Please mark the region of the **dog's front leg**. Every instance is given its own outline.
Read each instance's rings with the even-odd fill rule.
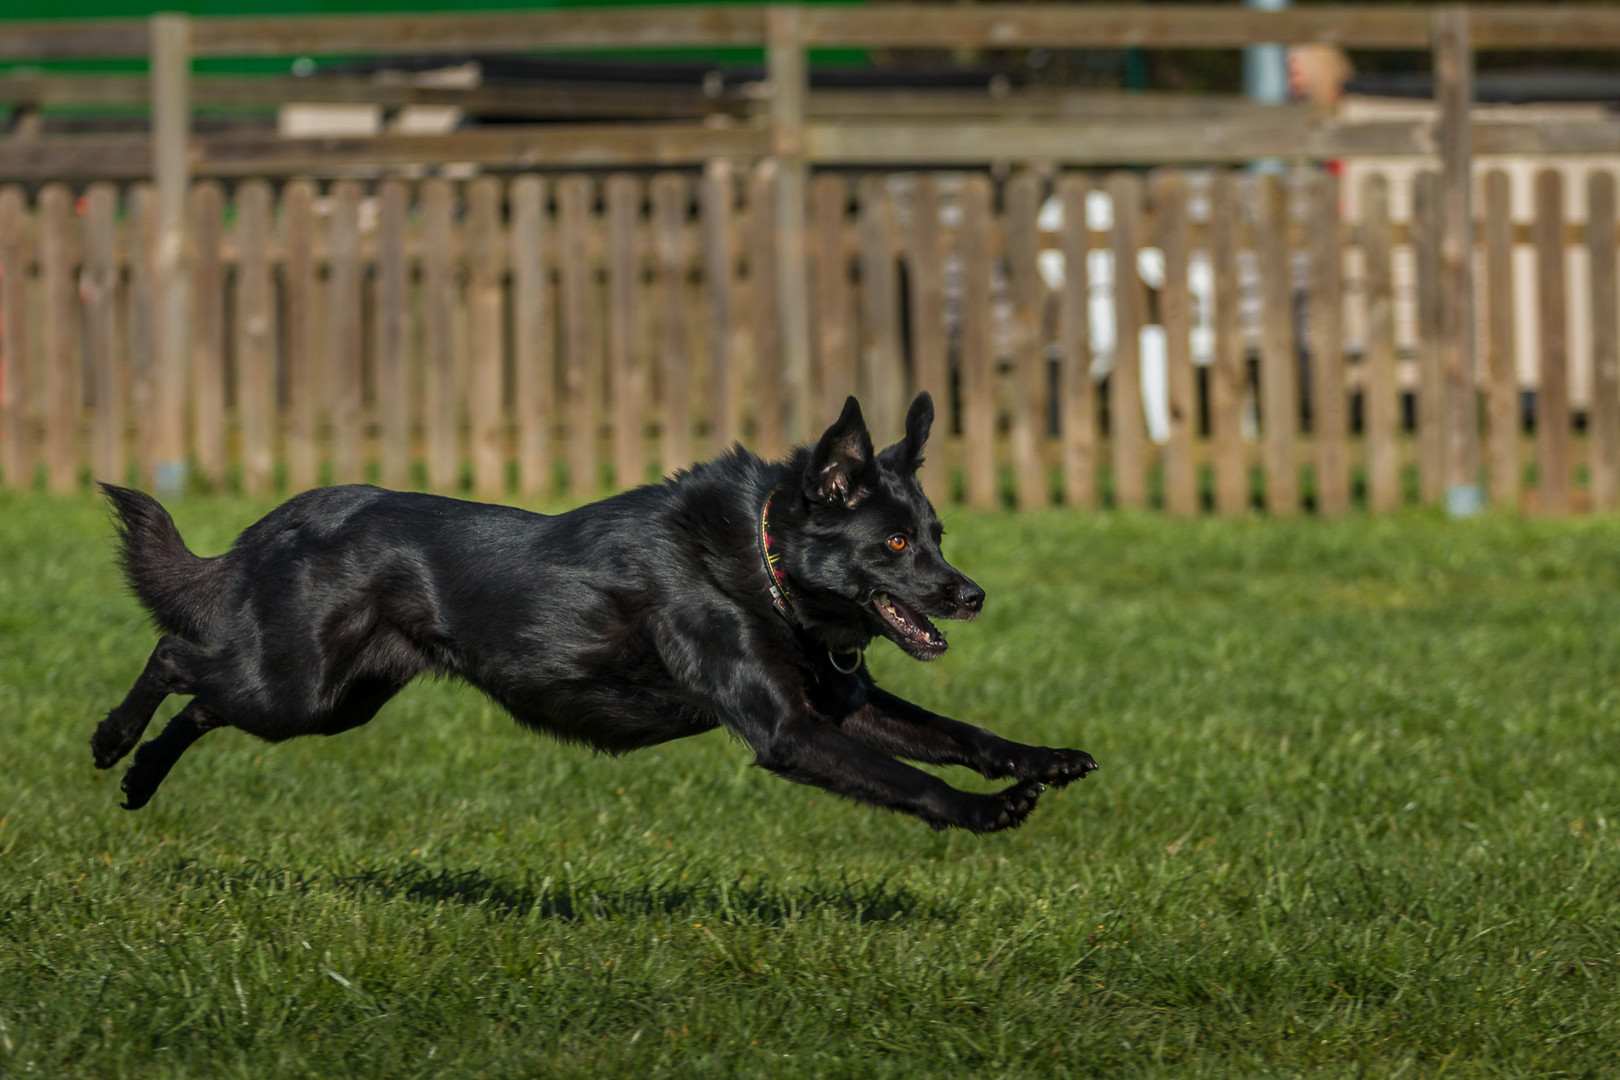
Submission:
[[[1042,785],[1025,780],[995,794],[979,794],[960,791],[934,776],[883,755],[820,718],[796,716],[779,722],[770,732],[748,740],[755,744],[758,764],[784,778],[822,788],[857,801],[913,814],[938,829],[957,827],[983,833],[1019,826],[1034,808]]]
[[[845,730],[860,741],[895,756],[931,764],[950,764],[968,767],[989,778],[1013,778],[1060,786],[1082,778],[1099,767],[1090,754],[1079,750],[1029,746],[1007,740],[987,730],[931,712],[875,686],[866,679],[867,704],[850,715],[844,723]]]

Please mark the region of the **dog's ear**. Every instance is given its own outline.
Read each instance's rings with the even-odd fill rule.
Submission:
[[[935,413],[930,394],[923,390],[914,399],[907,414],[905,438],[880,452],[880,462],[886,467],[897,472],[906,471],[915,472],[923,463],[922,452],[930,432]]]
[[[834,502],[853,507],[863,496],[870,480],[869,473],[874,463],[873,445],[856,398],[852,396],[847,399],[840,417],[822,436],[811,455],[810,469],[805,478],[805,495],[813,503]]]

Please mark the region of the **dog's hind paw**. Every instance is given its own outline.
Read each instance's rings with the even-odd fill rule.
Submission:
[[[1007,761],[1005,775],[1036,781],[1055,787],[1061,787],[1085,777],[1100,767],[1090,754],[1077,750],[1040,747],[1027,749],[1021,760]]]

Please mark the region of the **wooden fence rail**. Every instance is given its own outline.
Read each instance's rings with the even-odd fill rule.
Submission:
[[[907,395],[928,388],[942,411],[926,477],[935,498],[981,506],[1161,506],[1177,514],[1375,510],[1444,498],[1448,388],[1434,275],[1442,257],[1435,173],[1411,184],[1412,221],[1391,221],[1391,181],[1374,173],[1363,184],[1354,221],[1335,175],[1305,168],[1283,176],[1213,170],[1099,174],[1021,169],[999,183],[983,172],[816,174],[806,187],[812,343],[806,373],[790,372],[779,341],[778,164],[770,159],[748,172],[719,161],[704,171],[469,180],[193,184],[185,208],[189,245],[177,261],[188,281],[194,331],[178,371],[165,372],[155,332],[159,249],[152,187],[0,187],[0,484],[74,491],[94,478],[152,483],[178,439],[199,483],[260,494],[363,479],[499,498],[583,498],[672,471],[741,439],[768,455],[785,450],[788,410],[802,407],[811,430],[831,420],[845,393],[859,392],[879,438],[897,437]],[[1586,179],[1582,221],[1566,221],[1568,178],[1550,168],[1535,177],[1533,220],[1513,225],[1506,175],[1487,175],[1472,247],[1484,363],[1463,384],[1478,403],[1490,499],[1555,512],[1616,507],[1620,441],[1614,176],[1598,170]],[[1537,319],[1537,355],[1517,355],[1512,318]],[[1591,332],[1570,334],[1573,290],[1585,284]],[[1534,276],[1511,273],[1515,249],[1533,252]]]

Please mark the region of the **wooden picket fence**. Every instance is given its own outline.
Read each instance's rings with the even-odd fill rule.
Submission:
[[[835,417],[845,394],[858,393],[877,437],[896,437],[910,393],[930,389],[942,413],[924,474],[935,500],[972,505],[1161,507],[1176,514],[1374,510],[1443,499],[1448,416],[1471,418],[1492,502],[1553,512],[1620,506],[1620,435],[1614,176],[1599,170],[1587,182],[1584,222],[1566,222],[1563,177],[1549,169],[1536,177],[1534,221],[1513,223],[1505,175],[1486,176],[1475,233],[1480,353],[1474,400],[1446,410],[1439,300],[1439,183],[1432,173],[1416,180],[1409,221],[1391,221],[1389,182],[1375,174],[1359,186],[1355,221],[1333,173],[1254,174],[1225,170],[1095,173],[1024,170],[999,180],[984,172],[816,173],[806,194],[812,364],[803,386],[790,383],[781,362],[774,163],[739,170],[723,160],[703,171],[380,181],[196,183],[189,192],[187,251],[165,253],[155,238],[152,187],[0,188],[0,484],[72,492],[97,477],[150,483],[180,437],[194,483],[261,494],[356,480],[533,501],[586,497],[668,473],[740,440],[770,456]],[[154,269],[164,258],[185,269],[192,331],[185,369],[165,368],[154,343]],[[1572,407],[1565,266],[1580,248],[1590,291],[1590,391]],[[1539,357],[1517,357],[1513,320],[1531,309],[1539,321]],[[1515,294],[1514,248],[1534,250],[1533,298]],[[1162,327],[1162,364],[1144,382],[1143,327]],[[1145,249],[1162,268],[1151,286],[1136,269]]]

